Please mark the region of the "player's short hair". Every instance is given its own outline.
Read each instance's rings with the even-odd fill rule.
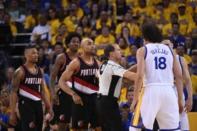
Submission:
[[[104,52],[104,56],[107,58],[109,58],[110,54],[111,51],[112,53],[115,49],[113,45],[109,44],[105,47]]]
[[[24,51],[30,49],[36,48],[37,49],[36,45],[27,45],[24,50]]]
[[[161,31],[154,22],[147,22],[143,24],[142,27],[142,34],[145,40],[155,43],[158,42],[158,43],[162,41],[163,38],[162,35]]]
[[[78,37],[81,42],[81,38],[80,34],[79,34],[75,32],[72,32],[68,34],[65,40],[65,43],[67,47],[70,43],[73,37]]]

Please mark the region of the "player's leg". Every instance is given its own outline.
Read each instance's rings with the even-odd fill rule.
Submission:
[[[72,130],[75,131],[87,130],[88,129],[88,125],[85,115],[86,115],[86,111],[85,111],[87,107],[85,106],[87,106],[86,102],[84,98],[84,94],[82,94],[78,92],[78,96],[79,94],[83,102],[83,106],[78,104],[72,103],[72,109],[71,107],[72,111],[72,123],[71,121],[72,125]]]
[[[36,118],[35,116],[36,130],[38,131],[42,131],[43,123],[43,109],[41,101],[37,102],[35,102],[34,109],[35,107],[35,112]]]
[[[71,118],[71,114],[72,98],[70,96],[62,91],[60,91],[58,92],[59,100],[59,106],[60,110],[59,119],[58,125],[59,127],[59,131],[62,131],[69,130],[69,125]]]
[[[21,125],[22,131],[36,131],[35,115],[35,111],[33,107],[34,103],[32,102],[33,101],[27,98],[21,97],[19,99],[19,111],[21,119]]]
[[[135,110],[134,115],[132,120],[131,125],[130,131],[135,131],[140,129],[138,128],[145,128],[147,130],[152,130],[156,115],[159,109],[160,105],[160,92],[161,94],[159,87],[155,86],[150,86],[152,87],[147,87],[143,88],[139,98],[138,103]]]
[[[156,117],[160,128],[160,130],[179,130],[180,126],[179,128],[179,116],[178,101],[174,91],[172,87],[163,87],[164,88],[161,88],[162,93],[163,91],[163,95],[161,103],[161,107]]]

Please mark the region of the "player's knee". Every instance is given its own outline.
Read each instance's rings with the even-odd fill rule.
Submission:
[[[29,128],[35,128],[35,123],[33,121],[29,123]]]
[[[81,129],[88,129],[88,124],[83,121],[78,121],[78,127]]]

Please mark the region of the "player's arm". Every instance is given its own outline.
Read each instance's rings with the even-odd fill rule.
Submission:
[[[57,96],[56,95],[55,88],[55,81],[58,74],[58,72],[63,64],[64,64],[64,60],[63,62],[64,59],[65,61],[64,56],[65,55],[62,54],[58,55],[52,68],[50,78],[50,89],[53,97]]]
[[[17,93],[19,89],[19,85],[24,76],[24,73],[22,69],[20,68],[18,68],[14,73],[12,81],[12,85],[10,97],[10,107],[11,111],[10,122],[12,125],[16,125],[16,106],[17,100],[18,98]]]
[[[58,84],[61,89],[65,92],[71,96],[72,96],[72,98],[75,104],[79,104],[83,105],[81,98],[77,95],[77,93],[72,90],[67,84],[66,82],[70,80],[73,74],[79,70],[80,66],[79,60],[77,58],[71,61],[71,62],[63,73],[62,76],[61,76]]]
[[[136,104],[138,100],[139,95],[143,82],[143,78],[145,70],[145,66],[144,53],[144,47],[140,48],[137,52],[136,57],[137,55],[137,70],[136,79],[134,85],[134,97],[133,102],[131,106],[131,110],[133,111]]]
[[[187,112],[191,111],[192,107],[192,84],[189,72],[188,65],[187,66],[186,62],[183,57],[181,57],[181,61],[183,66],[183,78],[185,82],[188,94],[188,98],[185,104],[186,111],[189,111]]]
[[[137,72],[137,64],[133,65],[128,69],[128,70],[132,72]]]
[[[173,60],[174,58],[173,63],[173,69],[175,80],[175,84],[177,89],[178,97],[179,110],[180,114],[183,110],[183,104],[182,100],[183,90],[183,79],[180,67],[179,68],[179,64],[177,60],[175,55],[174,54],[173,52]]]

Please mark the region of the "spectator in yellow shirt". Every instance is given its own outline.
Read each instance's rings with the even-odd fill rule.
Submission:
[[[24,28],[26,32],[31,32],[33,29],[38,23],[38,17],[39,13],[37,9],[35,8],[33,9],[31,9],[31,11],[30,15],[28,15],[25,19],[24,24]]]
[[[186,54],[186,48],[185,47],[187,46],[183,45],[183,42],[181,45],[181,43],[177,46],[176,50],[177,54],[185,58],[187,64],[189,65],[192,61],[191,57],[190,56]]]
[[[170,4],[170,0],[162,0],[163,5],[164,9],[163,14],[165,19],[169,22],[170,22],[170,17],[171,13],[176,13],[177,11],[175,7]]]
[[[67,29],[65,24],[61,24],[58,28],[58,29],[56,34],[52,36],[51,43],[51,45],[55,45],[57,42],[64,43],[65,39],[65,38],[67,35]]]
[[[52,36],[56,34],[59,26],[60,26],[61,23],[60,22],[57,16],[57,12],[55,6],[54,8],[52,7],[48,9],[48,13],[49,17],[48,15],[49,19],[48,23],[50,26],[50,30],[51,28],[50,32]]]
[[[91,32],[91,28],[92,30],[91,25],[91,20],[87,17],[89,16],[84,15],[86,16],[83,16],[79,24],[80,28],[81,26],[84,33],[82,34],[86,37],[90,36]]]
[[[98,50],[97,51],[97,55],[99,56],[104,54],[104,49],[107,44],[114,44],[115,42],[115,38],[111,33],[110,35],[109,27],[107,26],[103,26],[102,29],[101,33],[102,32],[99,36],[96,37],[95,42],[96,45]]]
[[[121,50],[122,54],[122,56],[126,57],[130,55],[131,53],[129,47],[129,43],[127,43],[128,41],[123,37],[121,37],[120,39],[119,37],[118,44]]]
[[[182,26],[181,25],[180,32],[184,35],[188,34],[187,33],[188,24],[191,22],[192,22],[192,18],[191,14],[186,13],[186,5],[182,3],[180,5],[179,3],[178,10],[178,14],[179,22]]]
[[[193,20],[190,24],[189,22],[187,33],[191,36],[195,34],[196,31],[196,37],[197,35],[197,13],[194,13],[193,18]]]
[[[193,50],[192,53],[192,62],[190,66],[190,70],[192,83],[193,91],[194,94],[197,95],[197,50]]]
[[[107,26],[111,29],[114,29],[115,26],[112,20],[109,16],[107,12],[108,11],[103,11],[105,10],[101,11],[100,16],[100,17],[96,22],[96,30],[99,31],[101,30],[103,26]]]
[[[165,37],[170,37],[172,34],[172,24],[174,23],[178,23],[178,14],[176,13],[171,13],[170,16],[170,22],[168,24],[164,25],[162,29],[162,33],[164,36]]]
[[[68,32],[74,32],[76,27],[77,27],[78,24],[80,19],[82,18],[84,14],[82,9],[77,6],[77,4],[73,3],[70,5],[69,12],[69,16],[67,16],[64,20],[64,22],[68,30]]]

